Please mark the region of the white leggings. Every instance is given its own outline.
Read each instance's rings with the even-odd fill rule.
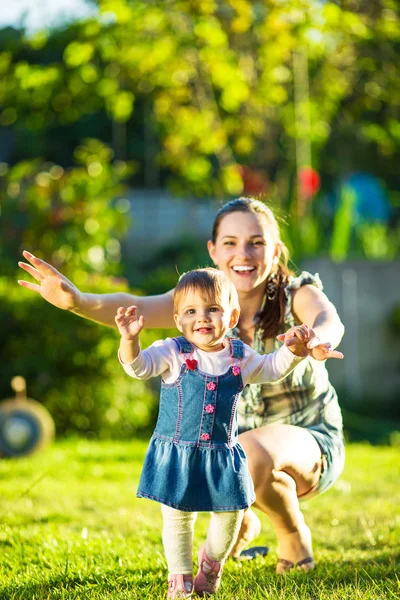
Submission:
[[[161,504],[163,520],[162,538],[168,567],[169,574],[192,574],[192,550],[194,526],[198,513],[181,511]],[[206,552],[209,558],[220,562],[226,559],[238,535],[244,512],[244,510],[226,512],[212,512],[206,542]]]

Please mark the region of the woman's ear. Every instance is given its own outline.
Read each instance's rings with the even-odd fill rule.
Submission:
[[[177,329],[182,333],[183,331],[181,322],[178,315],[176,314],[174,314],[174,318]]]
[[[229,328],[231,329],[235,327],[238,323],[240,314],[239,310],[236,308],[232,310],[231,316],[229,324]]]
[[[210,240],[208,240],[207,245],[207,247],[210,257],[212,260],[215,266],[217,267],[217,264],[215,256],[215,247],[214,243]]]
[[[279,261],[281,253],[281,247],[279,243],[278,242],[275,246],[273,257],[273,262],[276,266],[279,262]]]

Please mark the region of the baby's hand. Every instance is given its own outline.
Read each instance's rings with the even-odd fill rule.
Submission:
[[[324,343],[321,341],[312,329],[305,324],[301,325],[290,328],[285,334],[281,334],[277,336],[277,339],[283,342],[293,354],[303,357],[310,355],[315,359],[321,361],[331,358],[343,359],[343,355],[340,351],[332,350],[330,342]]]
[[[137,337],[144,326],[144,317],[140,315],[137,319],[136,306],[133,305],[125,309],[124,307],[119,307],[115,319],[116,324],[120,333],[121,337],[129,341],[133,340]]]
[[[300,325],[292,327],[283,334],[278,335],[277,339],[283,342],[288,348],[291,352],[297,356],[304,357],[308,355],[309,351],[307,348],[307,343],[311,340],[310,333],[310,328],[305,324]]]

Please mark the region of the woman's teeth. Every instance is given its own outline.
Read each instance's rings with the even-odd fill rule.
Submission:
[[[234,266],[232,267],[235,272],[250,272],[256,269],[255,268],[254,266]]]

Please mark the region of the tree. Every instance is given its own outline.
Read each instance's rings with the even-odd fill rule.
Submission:
[[[373,97],[388,82],[390,91],[395,85],[395,63],[398,17],[391,0],[386,0],[372,11],[369,3],[359,9],[351,1],[341,5],[308,0],[282,2],[268,1],[152,1],[104,0],[99,2],[100,17],[85,20],[47,38],[43,34],[23,43],[17,51],[3,51],[2,58],[4,83],[0,97],[3,108],[0,119],[5,126],[16,124],[38,130],[72,126],[84,118],[105,113],[112,124],[107,133],[119,151],[129,153],[131,141],[143,136],[136,116],[144,120],[147,134],[156,141],[150,150],[151,158],[172,181],[175,188],[200,195],[222,196],[241,193],[243,186],[240,164],[262,169],[265,175],[267,192],[286,198],[290,195],[290,182],[296,170],[296,148],[304,141],[310,148],[309,158],[319,169],[321,152],[332,136],[332,125],[345,108],[346,117],[341,127],[357,115],[361,137],[376,144],[379,152],[394,152],[397,128],[392,112],[384,143],[385,122],[376,127],[363,123],[363,115],[371,121],[374,113],[378,119],[383,105],[394,108],[396,103],[390,92],[382,91],[379,107]],[[380,64],[387,66],[387,74],[371,75],[371,69]],[[363,101],[359,91],[364,84],[370,92],[369,100]],[[309,81],[303,81],[302,64],[306,66]],[[388,50],[383,57],[380,49],[383,39]],[[296,85],[304,94],[295,99]]]

